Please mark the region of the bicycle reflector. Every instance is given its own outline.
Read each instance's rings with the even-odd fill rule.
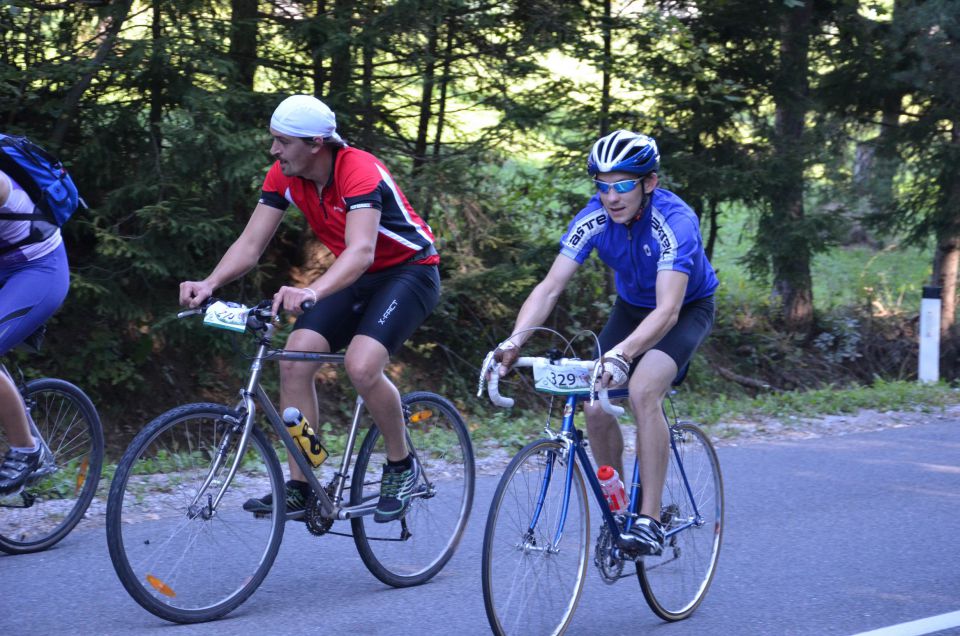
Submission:
[[[151,586],[160,593],[164,595],[172,598],[176,596],[176,593],[162,581],[152,575],[146,575],[146,579]]]
[[[410,423],[416,423],[427,420],[433,416],[433,412],[428,409],[425,409],[411,414],[410,419]]]
[[[85,457],[81,463],[78,472],[76,480],[76,489],[75,494],[79,495],[86,480],[89,468],[89,458]]]

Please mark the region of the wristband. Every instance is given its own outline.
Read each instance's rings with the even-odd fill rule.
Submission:
[[[497,348],[498,350],[505,351],[519,348],[518,345],[509,339],[508,339],[498,345]]]
[[[316,303],[318,299],[316,292],[311,288],[307,287],[302,289],[309,292],[313,295],[313,300],[312,302]]]

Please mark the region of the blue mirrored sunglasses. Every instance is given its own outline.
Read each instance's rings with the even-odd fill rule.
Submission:
[[[619,194],[627,193],[635,189],[639,183],[643,181],[643,178],[638,178],[636,179],[624,180],[610,183],[595,179],[593,181],[598,191],[604,194],[608,193],[611,187]]]

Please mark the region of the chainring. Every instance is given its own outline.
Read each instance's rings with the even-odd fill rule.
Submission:
[[[608,527],[604,524],[601,528],[597,540],[594,556],[594,562],[600,573],[601,579],[608,584],[612,584],[621,578],[624,562],[622,558],[614,556],[613,541]]]
[[[316,536],[321,536],[327,533],[334,523],[334,519],[323,516],[322,508],[316,493],[311,492],[307,499],[304,514],[304,521],[309,532]],[[325,489],[328,495],[333,499],[334,486],[332,482]]]

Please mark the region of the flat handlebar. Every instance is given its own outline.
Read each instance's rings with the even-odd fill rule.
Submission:
[[[508,408],[513,406],[515,402],[513,398],[501,395],[499,391],[499,370],[502,365],[493,358],[494,352],[490,351],[487,355],[482,366],[478,388],[478,397],[482,396],[484,383],[486,380],[488,397],[497,406]],[[599,361],[563,358],[555,361],[545,357],[519,357],[513,368],[531,367],[538,363],[546,362],[569,366],[574,366],[593,371],[591,386],[595,388],[600,369]],[[625,412],[623,408],[612,404],[609,400],[608,388],[602,388],[598,391],[590,390],[591,403],[598,398],[602,410],[617,417]]]

